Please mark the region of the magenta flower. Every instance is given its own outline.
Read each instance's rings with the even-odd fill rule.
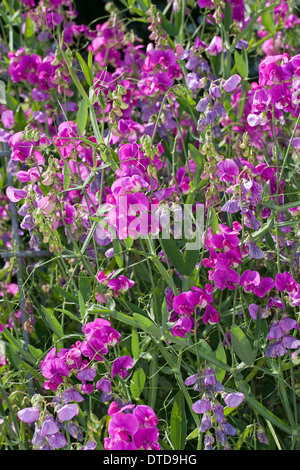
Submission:
[[[208,323],[213,324],[217,323],[220,321],[220,317],[218,311],[210,304],[208,304],[205,310],[205,312],[203,318],[203,322],[204,324]]]
[[[112,437],[114,439],[120,440],[129,441],[129,436],[133,436],[137,432],[139,428],[139,423],[137,419],[133,414],[126,414],[120,413],[113,416],[109,422],[108,427],[108,432]]]
[[[185,315],[189,316],[193,315],[195,308],[198,304],[199,300],[199,295],[195,292],[191,291],[187,291],[173,297],[172,306],[175,311],[176,312],[181,315]]]
[[[191,331],[193,324],[192,320],[188,317],[187,316],[183,316],[179,318],[175,324],[171,329],[171,334],[174,336],[182,337],[183,338]]]
[[[56,349],[52,348],[45,358],[40,364],[41,371],[44,377],[48,380],[44,383],[44,387],[51,390],[56,391],[58,386],[63,382],[63,377],[68,377],[69,373],[69,369],[63,359],[56,357]]]
[[[150,427],[148,428],[140,428],[133,436],[133,437],[132,441],[135,446],[137,449],[146,450],[159,450],[160,448],[159,443],[158,445],[159,434],[159,430],[155,427]]]
[[[238,166],[237,165],[234,161],[230,159],[226,159],[226,160],[219,162],[217,165],[219,169],[218,178],[219,176],[220,181],[224,182],[235,183],[236,181],[236,177],[238,176],[240,171]]]
[[[133,412],[134,416],[139,420],[140,426],[145,427],[153,427],[157,425],[158,421],[158,419],[155,413],[152,408],[146,405],[137,405],[134,410]]]
[[[113,361],[111,372],[111,376],[112,378],[117,375],[120,375],[120,377],[125,378],[129,375],[129,369],[132,369],[133,365],[133,359],[129,356],[122,356]]]

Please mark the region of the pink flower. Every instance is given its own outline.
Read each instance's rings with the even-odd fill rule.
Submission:
[[[13,128],[14,124],[15,124],[14,115],[12,110],[6,110],[2,112],[1,116],[1,120],[5,129],[9,129]]]
[[[19,189],[9,186],[6,190],[6,194],[9,200],[13,202],[18,202],[22,199],[26,198],[27,197],[27,193],[26,190],[23,190]]]
[[[206,50],[208,54],[215,56],[222,52],[223,45],[222,42],[222,38],[218,36],[214,36],[214,37],[210,43]]]

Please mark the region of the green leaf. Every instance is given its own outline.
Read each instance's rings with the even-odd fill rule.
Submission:
[[[177,394],[172,410],[170,423],[171,427],[171,439],[175,450],[184,450],[187,434],[187,423],[185,409],[185,403],[183,394],[181,389]]]
[[[226,32],[228,32],[230,28],[232,17],[232,12],[231,8],[230,3],[228,0],[225,4],[224,19],[224,28]]]
[[[68,162],[65,162],[64,167],[63,180],[63,184],[64,190],[65,190],[69,189],[71,177],[70,166]]]
[[[9,109],[15,111],[17,109],[18,105],[19,104],[17,99],[10,94],[11,93],[6,92],[6,104],[8,108]]]
[[[79,306],[80,313],[82,320],[84,320],[85,314],[85,302],[82,294],[79,290],[78,292],[78,296]]]
[[[27,120],[24,112],[20,105],[18,107],[14,115],[14,119],[16,124],[18,124],[22,131],[23,130],[24,130],[27,124]]]
[[[232,346],[235,352],[241,361],[248,365],[252,364],[254,360],[253,352],[249,341],[243,331],[235,323],[231,328],[231,336]]]
[[[63,336],[63,330],[60,324],[54,315],[52,310],[41,305],[42,318],[51,330],[56,334],[58,338],[62,338]]]
[[[77,119],[77,131],[79,136],[82,136],[86,127],[88,116],[88,103],[86,99],[84,98],[81,102],[81,103],[78,110]]]
[[[161,336],[159,327],[154,324],[150,319],[140,314],[134,312],[133,316],[136,321],[142,330],[154,337],[158,338]]]
[[[185,273],[185,263],[183,257],[174,239],[170,238],[171,239],[160,239],[160,243],[163,249],[166,253],[171,263],[180,274],[184,275]]]
[[[91,297],[92,293],[92,291],[88,276],[84,273],[81,271],[79,274],[79,281],[78,279],[79,290],[82,296],[85,303],[89,301]]]
[[[68,47],[66,51],[61,47],[59,48],[60,52],[62,55],[68,68],[70,75],[77,89],[83,98],[87,99],[88,101],[88,96],[85,91],[78,77],[74,71],[72,62],[71,61],[68,55],[72,53]]]
[[[136,360],[138,360],[139,356],[139,338],[136,328],[132,328],[132,329],[131,348],[133,357]]]
[[[92,87],[93,85],[93,79],[92,70],[86,63],[82,57],[78,52],[76,52],[76,56],[80,63],[83,73],[88,84],[88,85]]]
[[[245,79],[248,75],[248,63],[245,63],[245,61],[243,57],[239,54],[237,50],[235,50],[234,55],[235,64],[238,72],[241,77]]]
[[[32,20],[30,14],[28,13],[26,17],[25,28],[25,33],[24,35],[26,40],[31,39],[35,33],[35,24]]]
[[[118,239],[114,238],[113,239],[114,258],[115,259],[117,264],[119,268],[123,268],[124,263],[123,260],[122,248],[121,244]]]
[[[261,15],[261,21],[263,25],[269,33],[273,33],[272,32],[274,28],[274,24],[273,15],[271,11],[267,11]]]
[[[216,212],[214,208],[212,206],[210,209],[211,214],[211,218],[210,222],[213,234],[215,234],[219,228],[219,226],[218,217]]]
[[[226,353],[224,348],[221,342],[218,345],[216,352],[216,358],[221,361],[225,363],[223,364],[227,364]],[[221,384],[226,374],[225,370],[218,367],[216,367],[215,372],[216,378]]]
[[[78,303],[78,299],[72,294],[67,291],[59,286],[56,285],[54,288],[55,288],[55,290],[68,300],[72,302],[77,304]]]
[[[28,348],[33,357],[37,360],[39,360],[42,356],[43,355],[43,351],[39,349],[34,347],[34,346],[30,344],[29,343]]]
[[[198,169],[202,172],[205,164],[205,160],[203,155],[200,152],[193,144],[189,143],[188,146],[188,150],[190,154],[191,157],[195,163]]]
[[[136,400],[139,399],[140,396],[144,388],[146,377],[144,370],[142,368],[138,368],[133,374],[130,385],[130,389],[132,397]]]
[[[201,248],[194,250],[186,250],[185,255],[185,262],[184,273],[186,276],[190,276],[192,274],[195,267],[199,259],[200,249]]]
[[[76,315],[69,311],[65,309],[56,308],[56,310],[67,315],[72,319],[78,322],[80,322],[79,318]]]

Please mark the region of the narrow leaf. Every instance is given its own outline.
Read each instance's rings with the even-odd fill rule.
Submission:
[[[248,365],[252,364],[254,360],[253,352],[249,341],[243,331],[238,326],[234,324],[231,328],[231,339],[233,348],[235,352],[242,362]]]
[[[172,409],[171,416],[171,439],[175,450],[184,450],[187,433],[187,425],[185,409],[185,403],[183,395],[180,389],[177,395]]]
[[[79,136],[82,136],[85,130],[87,122],[88,116],[88,104],[86,99],[84,98],[81,103],[78,110],[77,119],[77,131]]]

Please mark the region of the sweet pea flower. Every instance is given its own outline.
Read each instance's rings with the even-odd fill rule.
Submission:
[[[71,420],[73,417],[77,416],[79,412],[79,408],[77,404],[67,404],[64,406],[60,407],[56,410],[59,421],[61,421],[62,422]]]
[[[11,186],[8,186],[6,190],[6,194],[8,198],[11,202],[18,202],[23,199],[27,197],[27,191],[25,190],[15,188]]]
[[[209,55],[217,56],[221,51],[222,52],[223,47],[222,38],[218,36],[214,36],[214,37],[207,48],[206,51]]]
[[[245,397],[245,396],[243,393],[239,392],[234,392],[225,396],[224,399],[225,402],[228,407],[233,408],[239,406],[243,401]]]
[[[32,423],[38,420],[40,413],[40,411],[38,407],[27,407],[29,408],[25,408],[17,412],[17,415],[20,420],[26,423]]]
[[[111,376],[112,378],[117,375],[120,375],[120,377],[125,378],[129,375],[129,369],[132,369],[133,365],[133,360],[130,356],[126,355],[128,356],[122,356],[114,360],[112,365],[111,372]]]
[[[222,86],[225,91],[230,93],[235,90],[241,81],[242,80],[240,76],[236,74],[234,74],[227,80],[226,81]]]

